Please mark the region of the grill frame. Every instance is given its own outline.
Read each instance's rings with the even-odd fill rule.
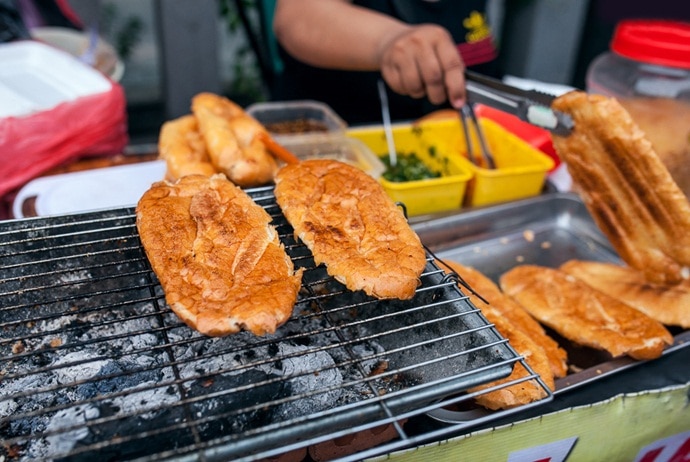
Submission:
[[[69,215],[0,222],[0,365],[2,383],[26,380],[35,386],[8,392],[0,382],[0,433],[23,419],[115,402],[133,394],[162,390],[161,382],[117,391],[118,380],[138,379],[147,384],[153,380],[147,374],[163,377],[163,384],[175,388],[183,401],[175,406],[168,400],[157,406],[103,417],[83,418],[89,432],[99,432],[99,425],[114,421],[146,421],[147,415],[181,409],[173,429],[188,430],[191,444],[147,454],[120,455],[123,459],[170,460],[252,460],[276,455],[385,425],[393,425],[398,436],[393,441],[344,457],[353,460],[410,447],[553,399],[553,394],[462,293],[455,278],[444,274],[427,248],[428,261],[417,296],[411,302],[381,302],[348,291],[325,273],[324,267],[315,267],[308,249],[296,241],[272,194],[272,186],[247,191],[273,218],[280,237],[295,264],[307,267],[295,317],[310,325],[311,317],[331,316],[330,326],[306,332],[290,331],[278,337],[258,338],[240,333],[249,343],[242,352],[280,349],[289,340],[308,341],[308,335],[336,335],[336,343],[298,348],[264,360],[256,360],[243,367],[229,367],[190,374],[185,367],[218,357],[212,346],[221,342],[195,334],[174,316],[140,246],[132,207]],[[351,367],[358,369],[359,379],[372,396],[326,407],[280,422],[273,422],[235,434],[204,439],[204,427],[221,421],[195,417],[195,405],[213,396],[229,398],[228,389],[246,395],[257,394],[265,385],[309,381],[311,377]],[[435,431],[417,435],[407,434],[401,422],[453,403],[470,403],[478,393],[465,393],[466,388],[506,376],[518,360],[532,375],[522,380],[536,380],[547,394],[545,399],[514,410],[490,413]],[[441,345],[453,349],[457,338],[476,334],[483,338],[478,347],[441,355],[426,362],[394,360],[402,365],[377,371],[375,362],[388,362],[414,349]],[[261,369],[275,362],[324,355],[350,358],[276,378]],[[91,443],[93,451],[83,452],[85,448],[49,455],[77,459],[153,438],[161,429],[153,428],[114,441],[97,440]],[[325,398],[347,389],[359,390],[352,378],[318,390],[286,395],[270,401],[274,413],[285,402]],[[81,425],[9,437],[0,452],[13,461],[12,452],[27,448],[29,438],[58,436],[83,431]],[[92,355],[69,363],[70,367],[90,368],[115,364],[121,369],[91,379],[65,373],[64,357],[84,348]],[[425,321],[394,329],[374,329],[371,340],[361,335],[360,326],[391,322],[399,316],[400,307]],[[367,342],[377,346],[396,336],[429,335],[413,344],[356,354],[352,350]],[[7,410],[19,401],[37,398],[45,393],[53,402],[65,395],[62,403],[17,414]],[[492,349],[501,351],[479,366],[449,373],[437,365],[448,366]],[[215,388],[217,380],[259,370],[260,383],[249,383],[244,376],[231,389]],[[468,325],[464,331],[436,337],[426,331],[461,320]],[[411,372],[425,371],[420,382],[393,384],[382,393],[381,384],[389,384]],[[144,351],[115,347],[107,342],[133,343],[136,338],[149,343]],[[107,384],[105,394],[74,398],[78,393],[97,384]],[[59,384],[34,384],[55,371],[67,376]],[[154,362],[128,370],[129,360],[152,356]],[[102,245],[107,248],[70,255],[70,249]],[[189,397],[193,385],[208,386],[209,393]],[[444,316],[425,318],[425,312],[445,309]],[[20,361],[31,361],[39,367],[25,372]],[[251,409],[258,416],[267,403],[258,401]],[[104,342],[105,350],[94,357],[90,349]],[[116,329],[130,323],[139,329],[124,333]],[[70,335],[89,335],[95,335],[72,344]],[[239,352],[221,346],[223,357]],[[59,271],[43,271],[49,265],[63,265]],[[55,301],[54,295],[64,289],[69,295]],[[94,263],[87,269],[82,260]],[[86,225],[85,231],[71,231]],[[308,311],[315,304],[319,311]]]

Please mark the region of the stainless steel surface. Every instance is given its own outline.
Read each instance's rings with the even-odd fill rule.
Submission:
[[[573,127],[573,121],[569,115],[553,110],[550,105],[555,97],[535,90],[524,90],[506,84],[498,80],[470,71],[466,71],[466,88],[469,103],[481,103],[510,113],[529,123],[546,129],[557,135],[566,136],[570,133]]]
[[[439,260],[455,260],[478,269],[496,282],[503,273],[520,264],[537,264],[554,268],[571,259],[578,259],[622,263],[606,238],[599,230],[579,197],[570,193],[554,193],[511,203],[437,217],[412,225],[423,241]],[[625,356],[612,359],[608,354],[577,346],[549,331],[568,352],[572,370],[566,377],[556,380],[555,396],[604,377],[644,363]],[[431,416],[445,422],[460,422],[486,415],[485,411],[476,409],[465,412],[456,412],[440,408],[430,412]],[[666,348],[664,355],[690,345],[690,331],[671,329],[674,336],[674,344]]]
[[[268,187],[249,191],[253,198],[272,215],[282,240],[296,266],[305,268],[302,288],[292,318],[273,335],[258,337],[245,333],[223,338],[205,338],[180,322],[165,303],[164,294],[141,248],[132,208],[0,222],[0,432],[0,458],[7,460],[93,460],[101,458],[123,460],[256,460],[390,424],[396,431],[393,439],[342,459],[355,460],[413,446],[503,415],[501,411],[431,433],[409,434],[403,424],[443,405],[445,397],[471,402],[477,393],[463,393],[472,386],[507,376],[520,358],[457,287],[458,282],[441,271],[430,254],[417,295],[410,301],[380,301],[349,291],[314,264],[308,249],[296,242]]]

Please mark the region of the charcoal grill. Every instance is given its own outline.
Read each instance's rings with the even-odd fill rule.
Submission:
[[[0,454],[7,460],[252,460],[265,458],[387,425],[395,429],[393,439],[342,458],[359,459],[422,443],[510,412],[500,412],[421,435],[407,435],[403,422],[444,405],[443,398],[451,397],[452,403],[471,402],[477,394],[466,391],[474,386],[507,376],[520,358],[457,287],[457,280],[440,270],[431,252],[416,297],[409,301],[378,301],[358,292],[352,292],[326,274],[324,266],[316,266],[308,249],[294,239],[293,232],[276,205],[271,187],[248,190],[253,199],[270,213],[287,250],[297,267],[305,268],[302,287],[292,318],[273,335],[257,337],[245,332],[225,338],[206,338],[180,322],[165,303],[164,294],[141,248],[132,207],[0,223]],[[537,379],[551,400],[551,394],[536,374],[523,380]]]

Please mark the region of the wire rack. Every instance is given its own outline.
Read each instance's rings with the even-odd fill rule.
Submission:
[[[303,284],[291,319],[273,335],[258,337],[246,332],[223,338],[206,338],[180,322],[165,303],[164,294],[144,254],[135,225],[134,209],[128,208],[0,223],[0,454],[8,460],[92,460],[96,457],[121,460],[255,460],[293,453],[298,455],[348,435],[389,431],[368,446],[326,457],[354,460],[412,446],[511,412],[489,414],[422,435],[409,435],[404,423],[450,402],[472,402],[478,392],[467,392],[474,386],[507,376],[517,361],[523,361],[458,288],[457,280],[441,271],[430,254],[415,297],[408,301],[381,301],[348,290],[315,264],[309,250],[297,241],[276,204],[271,187],[247,191],[270,215],[295,266],[305,268]],[[537,380],[546,391],[546,401],[553,397],[536,374],[522,380]]]

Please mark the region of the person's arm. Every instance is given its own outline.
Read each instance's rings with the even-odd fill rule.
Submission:
[[[447,99],[458,108],[465,100],[464,64],[450,35],[443,27],[430,24],[413,26],[377,12],[353,5],[347,0],[277,0],[274,21],[274,32],[278,40],[286,50],[297,59],[317,67],[346,70],[379,70],[390,87],[396,92],[418,98],[426,95],[432,103],[439,104]]]

